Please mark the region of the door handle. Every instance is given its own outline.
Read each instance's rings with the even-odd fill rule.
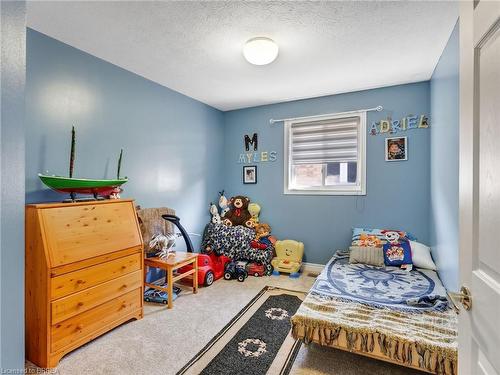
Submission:
[[[460,290],[460,292],[449,292],[450,297],[454,300],[456,300],[462,304],[463,308],[467,311],[471,310],[472,306],[472,296],[470,291],[466,286],[462,286]]]

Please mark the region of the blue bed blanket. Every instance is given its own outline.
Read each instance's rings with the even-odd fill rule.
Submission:
[[[434,310],[441,311],[449,308],[446,291],[435,271],[415,269],[409,272],[396,267],[377,267],[365,264],[349,264],[349,252],[339,251],[332,258],[318,277],[310,293],[328,297],[340,298],[373,306],[413,312]]]

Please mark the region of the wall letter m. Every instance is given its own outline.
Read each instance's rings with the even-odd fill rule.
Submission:
[[[258,147],[258,138],[257,133],[253,133],[252,137],[251,139],[249,135],[245,135],[244,138],[245,146],[245,150],[248,151],[250,150],[250,145],[253,145],[253,150],[256,151],[257,151]]]

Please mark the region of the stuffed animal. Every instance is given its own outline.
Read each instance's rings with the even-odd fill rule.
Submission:
[[[255,227],[256,236],[254,240],[250,243],[252,248],[256,248],[264,250],[273,245],[273,243],[270,235],[271,233],[271,228],[268,224],[264,223],[260,224],[257,224]]]
[[[277,256],[273,259],[271,263],[274,268],[273,274],[277,275],[281,272],[289,273],[291,277],[297,277],[300,275],[298,273],[300,269],[304,252],[304,243],[292,240],[284,240],[282,241],[276,241],[275,248]]]
[[[119,187],[115,187],[112,191],[108,198],[111,199],[121,199],[120,194],[123,190],[123,189]]]
[[[231,208],[224,217],[224,224],[231,226],[243,225],[251,229],[253,226],[251,219],[251,215],[248,210],[248,206],[250,202],[250,198],[243,196],[235,196],[230,199],[230,204]]]
[[[219,214],[218,209],[216,205],[212,203],[210,203],[210,212],[212,216],[211,222],[214,224],[219,224],[222,222]]]
[[[220,216],[223,218],[229,210],[228,201],[224,194],[224,190],[221,190],[223,191],[219,192],[220,197],[219,200],[219,206],[221,209],[221,211]]]
[[[175,245],[176,239],[176,235],[172,233],[162,234],[163,233],[158,233],[154,235],[149,243],[149,247],[158,251],[156,254],[160,259],[166,259],[172,254],[176,252],[171,248]]]
[[[259,222],[259,214],[261,210],[261,207],[256,203],[250,203],[248,207],[248,211],[249,211],[251,215],[251,219],[254,226],[256,226]]]

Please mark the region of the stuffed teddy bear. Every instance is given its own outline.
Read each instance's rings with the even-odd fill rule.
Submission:
[[[253,224],[251,220],[251,215],[248,210],[248,206],[250,202],[250,198],[243,196],[235,196],[230,199],[230,210],[225,214],[224,219],[224,224],[231,226],[243,225],[249,228],[253,228]]]
[[[261,210],[261,207],[256,203],[250,203],[248,206],[248,210],[252,216],[251,218],[254,228],[259,222],[259,214]]]

